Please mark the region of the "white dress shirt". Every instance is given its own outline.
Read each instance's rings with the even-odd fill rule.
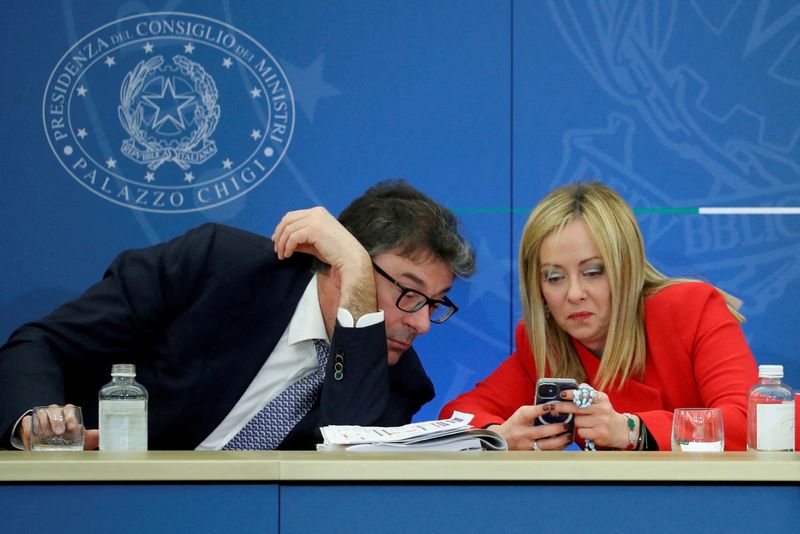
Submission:
[[[272,352],[242,396],[229,413],[209,436],[197,446],[195,450],[219,450],[243,428],[265,405],[298,380],[315,371],[318,365],[313,339],[323,339],[329,342],[319,302],[317,284],[317,276],[315,273],[306,288],[288,325]],[[383,310],[360,317],[356,328],[365,327],[384,321]],[[353,317],[348,310],[339,307],[336,317],[342,327],[353,327]]]

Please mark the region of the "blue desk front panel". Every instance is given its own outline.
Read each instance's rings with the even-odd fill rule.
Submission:
[[[278,486],[273,484],[148,484],[102,485],[19,484],[0,486],[0,532],[8,534],[20,532],[81,533],[171,533],[238,532],[278,533]]]
[[[507,485],[497,486],[453,485],[445,486],[409,485],[395,486],[361,485],[357,486],[281,486],[280,532],[285,533],[313,532],[322,529],[328,534],[361,532],[400,533],[493,532],[502,533],[535,532],[543,534],[574,532],[597,534],[608,532],[784,532],[797,531],[800,520],[800,486],[684,485]]]

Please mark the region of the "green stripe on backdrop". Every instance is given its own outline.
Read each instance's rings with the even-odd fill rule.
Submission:
[[[665,214],[720,215],[800,215],[800,207],[691,207],[689,208],[633,208],[634,213],[642,215],[647,214]],[[528,214],[533,208],[505,208],[480,207],[476,208],[450,208],[454,213],[497,213],[501,214],[512,213]]]

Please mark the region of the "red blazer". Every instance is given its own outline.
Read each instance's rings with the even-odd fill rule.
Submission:
[[[722,409],[726,450],[746,450],[747,393],[750,387],[758,381],[756,364],[739,324],[729,311],[722,296],[710,285],[700,282],[676,284],[663,289],[645,301],[644,317],[647,341],[646,369],[643,380],[629,378],[622,389],[606,391],[616,411],[634,413],[639,415],[657,442],[660,450],[670,450],[673,409],[683,407],[717,407]],[[450,417],[454,410],[475,414],[472,424],[477,427],[502,423],[521,406],[533,404],[537,374],[524,323],[520,322],[516,331],[516,351],[490,375],[471,390],[454,399],[442,409],[441,418]],[[573,340],[591,385],[595,384],[600,360],[579,342]]]

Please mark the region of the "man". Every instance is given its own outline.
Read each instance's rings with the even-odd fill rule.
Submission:
[[[286,213],[270,239],[219,224],[206,224],[170,241],[149,248],[124,252],[111,264],[102,281],[46,317],[18,329],[0,350],[0,446],[29,447],[30,415],[22,415],[35,405],[53,405],[52,426],[57,429],[69,413],[68,403],[84,407],[86,448],[97,448],[97,391],[108,381],[112,363],[135,363],[138,379],[149,391],[149,449],[309,449],[320,441],[319,427],[331,424],[394,426],[407,423],[422,405],[434,397],[433,387],[411,345],[416,336],[427,332],[431,322],[444,322],[457,308],[446,296],[455,276],[466,277],[474,273],[474,252],[459,233],[454,215],[403,181],[390,181],[371,188],[343,211],[338,221],[321,207]],[[299,402],[293,396],[294,384],[318,375],[323,383]],[[289,398],[290,414],[274,413],[279,399]],[[319,339],[330,342],[329,353]]]

